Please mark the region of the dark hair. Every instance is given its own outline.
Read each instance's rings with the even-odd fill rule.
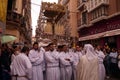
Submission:
[[[58,49],[62,49],[63,45],[58,45]]]
[[[52,45],[53,45],[53,43],[49,43],[48,46],[48,47]]]
[[[17,48],[17,45],[13,45],[13,47],[12,45],[13,49]]]
[[[38,46],[38,42],[34,42],[33,47],[36,43]]]
[[[24,52],[29,51],[29,48],[25,46],[24,46],[21,51],[21,52],[26,53]]]
[[[2,43],[2,47],[4,47],[8,48],[8,46],[5,42],[3,45]]]

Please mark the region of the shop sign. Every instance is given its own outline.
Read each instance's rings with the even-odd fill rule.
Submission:
[[[86,36],[95,34],[104,32],[117,29],[120,29],[120,20],[118,21],[112,22],[108,24],[102,24],[104,23],[101,24],[92,26],[88,28],[83,28],[80,32],[81,37],[82,36]]]

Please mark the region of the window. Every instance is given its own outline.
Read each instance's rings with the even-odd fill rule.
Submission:
[[[82,24],[87,24],[87,12],[83,12],[82,15]]]
[[[12,10],[15,9],[16,1],[17,0],[8,0],[8,4],[7,8],[8,10]]]
[[[8,0],[8,4],[7,8],[8,10],[12,10],[12,4],[13,0]]]

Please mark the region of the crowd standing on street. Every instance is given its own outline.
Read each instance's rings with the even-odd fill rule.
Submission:
[[[111,49],[106,45],[102,47],[103,46],[98,45],[86,44],[83,46],[77,44],[75,47],[76,48],[71,48],[67,45],[66,44],[56,45],[53,43],[48,43],[48,44],[40,47],[38,42],[35,42],[31,48],[26,46],[20,47],[19,44],[14,44],[10,47],[6,44],[2,44],[0,47],[0,80],[105,80],[105,78],[116,77],[120,79],[120,49],[113,48]]]

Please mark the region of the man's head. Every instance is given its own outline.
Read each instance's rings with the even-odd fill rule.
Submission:
[[[77,45],[76,47],[76,51],[81,51],[82,50],[82,46]]]
[[[96,45],[95,47],[98,51],[101,50],[101,46],[100,45]]]
[[[54,49],[54,44],[52,43],[51,42],[48,46],[50,51],[53,51]]]
[[[19,51],[20,49],[21,48],[17,45],[13,45],[14,52],[15,51]]]
[[[21,51],[21,52],[26,54],[27,56],[29,53],[29,48],[25,46],[24,46]]]
[[[38,42],[35,42],[33,45],[33,49],[38,50]]]
[[[68,46],[67,45],[63,45],[62,51],[63,50],[65,52],[69,51],[68,50]]]

